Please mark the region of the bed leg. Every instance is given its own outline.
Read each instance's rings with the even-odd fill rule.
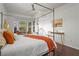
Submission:
[[[52,51],[48,53],[48,56],[55,56],[55,50],[52,50]]]
[[[53,56],[55,56],[55,50],[51,51],[53,52]]]

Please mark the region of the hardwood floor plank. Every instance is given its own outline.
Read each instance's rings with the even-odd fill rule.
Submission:
[[[61,44],[57,43],[57,47],[58,47],[56,50],[56,55],[59,56],[79,56],[79,50],[69,47],[64,45],[62,46]]]

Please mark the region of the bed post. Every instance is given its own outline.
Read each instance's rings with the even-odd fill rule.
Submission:
[[[55,56],[55,48],[53,51],[53,56]]]
[[[53,7],[53,40],[55,41],[54,29],[54,25],[55,15],[55,9]],[[55,48],[53,51],[53,55],[55,56]]]
[[[55,40],[54,29],[54,25],[55,15],[54,11],[55,12],[53,7],[53,40]]]
[[[1,30],[3,27],[3,12],[1,12]]]

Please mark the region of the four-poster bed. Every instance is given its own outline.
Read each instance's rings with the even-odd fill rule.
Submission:
[[[30,53],[28,52],[28,54],[26,54],[27,52],[26,53],[24,53],[26,51],[25,48],[24,48],[25,46],[23,47],[22,41],[27,46],[29,43],[28,43],[29,42],[29,39],[33,39],[34,38],[34,39],[38,39],[41,38],[42,39],[43,38],[46,42],[49,42],[49,41],[52,42],[50,41],[51,39],[48,38],[49,40],[46,40],[47,37],[37,36],[36,35],[35,36],[32,36],[30,35],[32,38],[28,38],[26,39],[26,37],[23,36],[23,35],[17,35],[16,34],[14,35],[16,39],[15,40],[16,40],[15,44],[14,45],[7,45],[8,47],[5,46],[6,48],[3,47],[1,51],[2,51],[2,55],[10,55],[10,54],[6,54],[11,52],[11,49],[14,49],[15,50],[15,46],[16,46],[16,44],[18,45],[21,44],[21,47],[20,46],[18,47],[23,48],[25,51],[22,50],[20,51],[21,53],[24,53],[24,54],[19,54],[19,55],[24,55],[25,54],[25,55],[30,55],[31,54],[31,55],[39,55],[40,53],[43,53],[42,55],[45,54],[46,55],[46,54],[49,54],[52,51],[54,56],[55,55],[55,48],[50,51],[48,51],[47,44],[50,45],[50,44],[47,43],[47,44],[44,41],[40,42],[41,40],[35,40],[33,41],[34,44],[33,49],[34,49],[33,53],[31,54],[32,50],[30,50],[31,51]],[[53,18],[54,21],[55,15],[54,15],[54,8],[53,9],[50,9],[50,8],[46,7],[37,3],[32,4],[33,10],[36,10],[34,9],[34,5],[37,5],[43,7],[53,12],[52,18]],[[40,49],[40,51],[42,51],[42,52],[39,52],[37,51],[36,54],[33,54],[35,52],[35,50],[39,50]],[[37,44],[37,42],[42,44],[41,47],[43,47],[43,48],[40,48],[39,44]],[[34,49],[34,48],[37,48],[35,46],[38,45],[39,49]],[[55,40],[55,38],[54,38],[54,33],[53,33],[53,37],[52,36],[53,40]],[[6,15],[2,13],[2,20],[3,20],[3,15]],[[8,50],[8,47],[11,47],[9,48],[9,51],[6,52],[6,50]],[[37,22],[38,28],[39,28],[39,23]],[[54,24],[52,28],[53,28],[53,32],[54,32]],[[17,40],[20,42],[18,44],[16,43],[17,42]],[[44,51],[45,53],[43,53],[43,51],[42,50],[47,49]],[[38,33],[37,34],[39,34],[39,29],[38,29]],[[24,39],[25,41],[22,40],[20,39]],[[15,52],[20,48],[17,48],[17,50]],[[53,41],[53,43],[56,43]],[[32,41],[30,40],[31,43]],[[26,44],[27,42],[28,44]],[[33,44],[31,44],[32,46]],[[47,52],[45,52],[46,50]],[[37,54],[37,52],[39,53]],[[17,55],[17,53],[15,55]],[[14,54],[12,54],[13,56]],[[56,44],[53,44],[56,45]],[[2,22],[3,23],[3,21]],[[38,38],[38,37],[40,37]],[[19,38],[17,39],[17,38]],[[36,41],[34,42],[34,41]],[[12,53],[14,53],[12,52]],[[44,15],[43,15],[44,16]],[[2,26],[2,25],[1,25]],[[3,27],[2,28],[3,28]],[[28,40],[28,41],[27,40]],[[39,42],[38,41],[39,41]],[[30,46],[30,45],[29,45]],[[28,49],[28,48],[27,48]],[[27,50],[28,51],[28,50]],[[10,51],[10,52],[9,51]],[[19,52],[19,51],[18,51]],[[21,52],[22,51],[22,52]],[[5,52],[6,52],[6,53]]]

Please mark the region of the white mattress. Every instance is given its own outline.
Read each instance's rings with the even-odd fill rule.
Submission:
[[[31,38],[28,38],[27,36],[27,38],[21,35],[18,35],[17,40],[13,43],[15,44],[8,44],[4,46],[1,50],[1,55],[4,56],[33,56],[42,55],[42,53],[48,51],[48,48],[47,43],[41,40],[36,40],[35,38],[35,40]]]

